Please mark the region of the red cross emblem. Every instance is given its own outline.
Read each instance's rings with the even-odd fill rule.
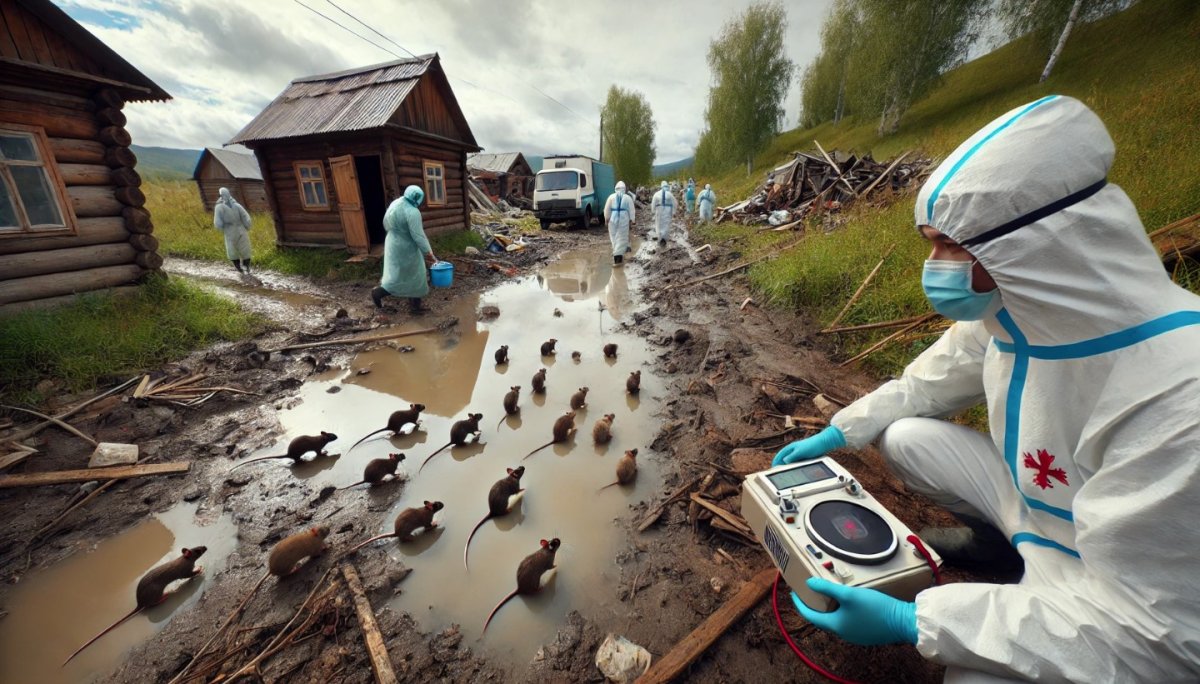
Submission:
[[[1051,468],[1055,457],[1043,449],[1038,449],[1036,458],[1028,452],[1024,452],[1024,466],[1035,470],[1033,478],[1033,483],[1042,489],[1054,488],[1050,480],[1052,478],[1069,487],[1066,471],[1062,468]]]

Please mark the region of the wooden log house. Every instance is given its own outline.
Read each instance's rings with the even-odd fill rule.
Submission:
[[[532,198],[535,172],[520,151],[510,153],[479,153],[468,155],[467,163],[470,174],[494,201],[510,197]]]
[[[129,287],[163,265],[144,198],[123,110],[126,102],[167,101],[171,96],[48,0],[0,0],[0,315],[71,300],[77,293]]]
[[[227,188],[233,197],[250,212],[266,212],[270,210],[267,200],[264,182],[255,156],[251,153],[211,147],[206,147],[198,158],[193,175],[206,211],[212,211],[216,202],[219,198],[219,190],[223,187]]]
[[[421,208],[425,230],[431,234],[469,227],[469,206],[464,191],[467,153],[480,150],[451,89],[437,53],[340,72],[296,79],[231,141],[252,148],[258,160],[276,228],[277,243],[284,246],[343,247],[356,254],[380,249],[385,235],[382,220],[386,208],[410,184],[424,187],[426,198]]]

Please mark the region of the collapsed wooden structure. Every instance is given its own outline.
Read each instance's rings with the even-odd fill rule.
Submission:
[[[0,0],[0,175],[0,314],[69,301],[78,293],[129,287],[163,265],[145,201],[123,109],[126,102],[167,101],[171,96],[48,0]]]

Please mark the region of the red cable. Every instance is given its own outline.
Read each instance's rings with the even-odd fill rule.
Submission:
[[[858,682],[841,677],[828,671],[812,660],[803,653],[792,639],[783,623],[778,603],[778,588],[783,576],[778,571],[772,590],[772,605],[777,624],[786,642],[794,653],[812,670],[832,681],[841,684],[859,684]],[[910,535],[905,539],[913,544],[919,553],[931,567],[933,573],[935,586],[941,584],[940,570],[933,560],[932,556],[919,538],[915,535]]]
[[[834,682],[841,684],[859,684],[858,682],[841,677],[828,671],[806,656],[793,641],[783,623],[778,603],[778,588],[783,574],[778,572],[772,590],[772,605],[777,624],[786,642],[799,658],[812,670]]]

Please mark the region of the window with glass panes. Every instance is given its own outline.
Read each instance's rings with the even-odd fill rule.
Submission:
[[[323,169],[323,164],[319,161],[299,161],[294,164],[296,177],[299,185],[301,202],[304,209],[327,209],[329,205]]]
[[[66,231],[72,228],[60,197],[63,190],[54,170],[48,166],[50,157],[44,135],[39,129],[29,129],[0,124],[0,235],[30,232]]]
[[[445,178],[444,164],[436,162],[424,161],[425,182],[426,200],[429,205],[444,205],[446,202],[444,176]]]

